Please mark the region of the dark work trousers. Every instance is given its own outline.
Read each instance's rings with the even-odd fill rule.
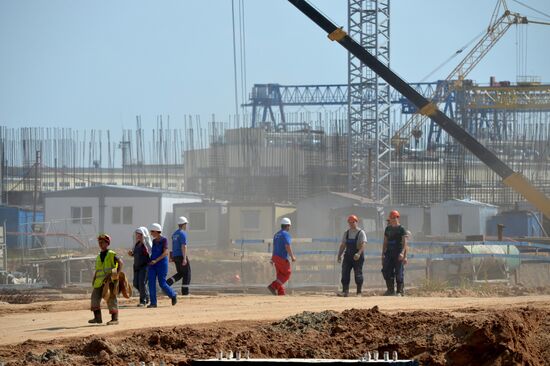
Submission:
[[[386,281],[390,281],[392,284],[395,278],[396,284],[402,284],[404,281],[404,265],[402,261],[399,261],[399,252],[395,253],[387,252],[384,258],[383,266],[382,271],[383,276]]]
[[[149,301],[149,296],[147,290],[147,276],[148,278],[147,270],[147,266],[139,268],[134,268],[133,287],[139,291],[140,297],[140,304],[147,304]]]
[[[363,282],[363,275],[362,271],[364,262],[364,257],[362,254],[358,260],[354,260],[353,256],[344,255],[342,263],[342,268],[341,281],[343,289],[343,292],[349,292],[350,276],[352,268],[354,273],[355,282],[357,286],[357,292],[361,293]]]
[[[173,284],[181,279],[182,281],[181,286],[182,284],[182,295],[189,295],[189,286],[191,279],[191,269],[190,265],[189,258],[187,258],[187,262],[185,266],[182,265],[183,256],[177,256],[173,258],[176,268],[177,273],[172,276]]]

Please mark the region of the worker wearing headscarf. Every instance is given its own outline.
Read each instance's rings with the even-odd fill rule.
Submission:
[[[140,297],[138,307],[143,307],[149,302],[149,298],[147,290],[147,286],[148,266],[150,261],[151,249],[151,238],[148,229],[145,227],[140,227],[135,230],[134,234],[135,240],[133,249],[129,250],[128,254],[134,258],[133,268],[134,272],[133,281],[133,286],[139,291]]]
[[[114,286],[113,280],[118,280],[118,273],[122,271],[123,261],[118,257],[114,251],[108,249],[111,242],[110,236],[106,234],[100,234],[97,239],[100,250],[101,250],[96,259],[95,270],[93,281],[93,290],[91,296],[91,309],[94,314],[94,318],[87,323],[96,324],[102,324],[101,307],[101,302],[104,286]],[[116,296],[110,296],[107,303],[111,319],[106,325],[113,325],[118,324],[118,304]],[[109,290],[114,291],[113,287]],[[113,281],[107,281],[111,278]]]
[[[162,231],[161,225],[157,223],[153,223],[149,229],[150,233],[153,238],[152,245],[151,261],[149,262],[148,275],[148,281],[150,300],[150,304],[146,307],[151,308],[157,308],[156,283],[157,279],[159,285],[165,293],[165,294],[171,298],[173,306],[177,303],[177,295],[171,287],[166,282],[166,278],[168,271],[168,256],[169,252],[167,239],[161,235]]]

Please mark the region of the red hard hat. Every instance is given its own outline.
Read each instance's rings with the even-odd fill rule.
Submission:
[[[348,224],[350,222],[357,222],[359,221],[357,216],[355,215],[350,215],[351,216],[348,216],[347,220]]]
[[[111,239],[109,235],[105,234],[100,234],[97,238],[98,241],[103,240],[109,245],[110,245]]]
[[[396,210],[392,210],[389,215],[389,219],[393,219],[398,218],[400,217],[400,213]]]

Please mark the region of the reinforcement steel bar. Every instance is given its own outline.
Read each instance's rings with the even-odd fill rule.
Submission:
[[[456,123],[439,110],[436,105],[425,98],[384,64],[357,43],[344,31],[329,20],[305,0],[287,0],[325,31],[326,31],[330,40],[339,42],[347,50],[358,58],[389,84],[414,104],[421,114],[428,116],[458,142],[471,152],[503,179],[504,183],[512,188],[522,195],[550,219],[550,199],[535,187],[521,174],[515,172],[494,154]]]

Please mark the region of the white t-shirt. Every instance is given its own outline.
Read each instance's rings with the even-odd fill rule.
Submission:
[[[366,232],[359,228],[356,229],[349,229],[348,231],[344,232],[342,239],[342,243],[345,244],[348,238],[350,239],[354,239],[357,235],[359,235],[357,238],[357,244],[359,245],[362,243],[366,243],[367,241]],[[359,234],[356,233],[360,232],[359,233]]]

